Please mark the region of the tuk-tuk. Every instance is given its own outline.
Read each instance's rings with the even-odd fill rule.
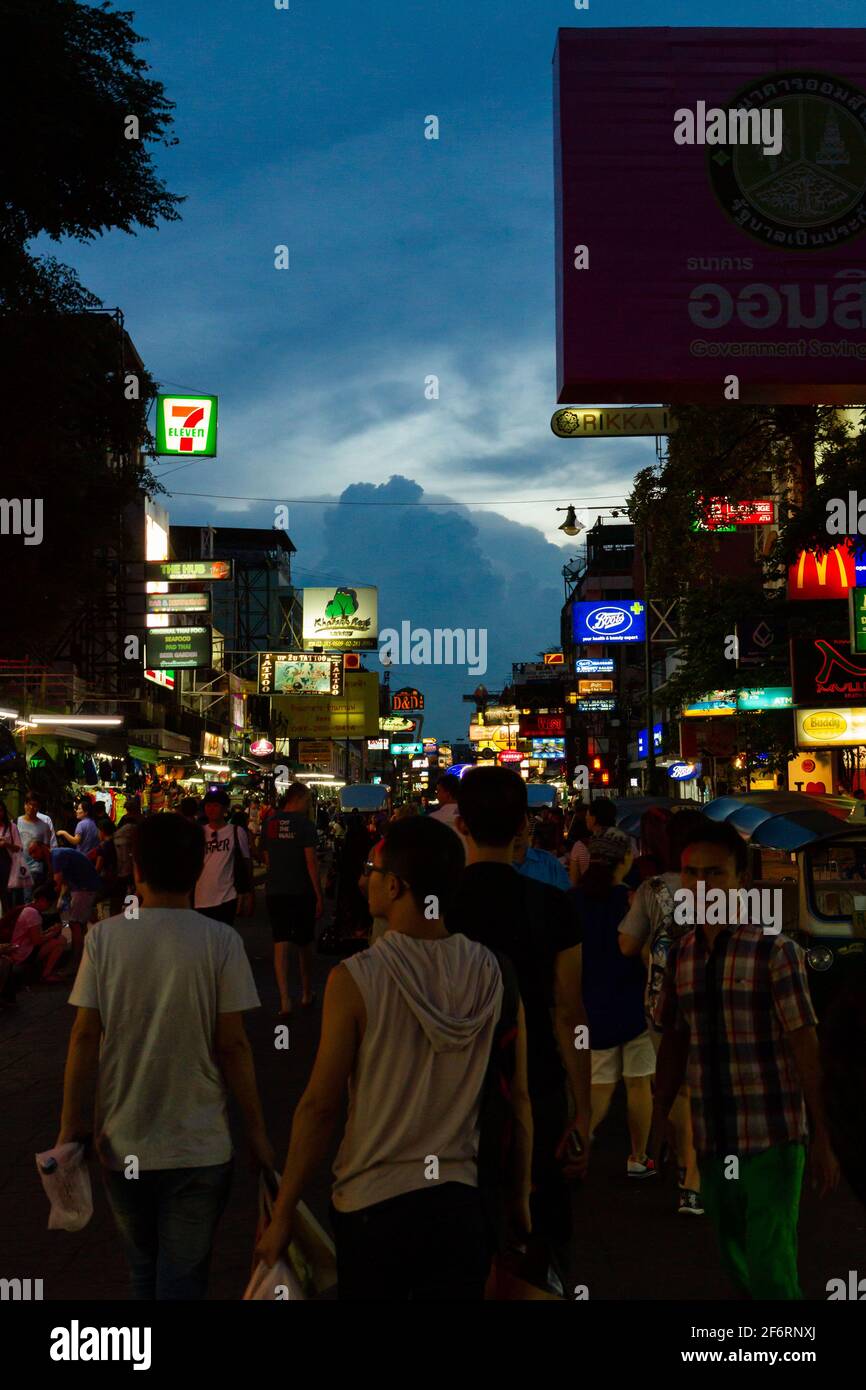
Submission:
[[[745,797],[720,797],[703,808],[711,819],[732,824],[747,842],[751,886],[782,889],[783,931],[801,944],[805,952],[811,993],[819,1018],[845,979],[851,966],[861,961],[866,950],[866,822],[850,819],[843,799],[816,798],[802,793],[771,793]]]

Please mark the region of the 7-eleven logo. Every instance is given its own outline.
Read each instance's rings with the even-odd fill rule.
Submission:
[[[159,396],[158,401],[157,430],[157,453],[214,456],[216,452],[217,397]]]

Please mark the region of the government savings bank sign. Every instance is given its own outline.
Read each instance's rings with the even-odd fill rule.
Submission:
[[[557,212],[557,342],[559,402],[647,402],[724,404],[725,377],[735,374],[743,403],[866,404],[866,46],[862,31],[837,29],[560,29],[555,58],[555,156]],[[733,121],[715,130],[695,122],[693,143],[677,143],[675,112],[782,112],[779,150],[756,143],[709,143],[710,136],[730,139]]]

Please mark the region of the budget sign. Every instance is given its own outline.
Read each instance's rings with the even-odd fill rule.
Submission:
[[[639,600],[627,600],[620,602],[605,602],[583,601],[575,602],[573,606],[574,639],[578,643],[603,642],[631,643],[645,641],[646,631],[645,605]]]
[[[866,54],[862,30],[827,28],[633,28],[561,29],[555,56],[555,134],[558,399],[559,403],[724,403],[725,376],[737,375],[739,401],[755,404],[863,404],[866,398]]]

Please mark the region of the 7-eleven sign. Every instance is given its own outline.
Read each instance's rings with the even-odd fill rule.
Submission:
[[[219,399],[215,396],[178,396],[158,395],[157,400],[156,451],[158,455],[178,455],[216,457],[217,411]]]

